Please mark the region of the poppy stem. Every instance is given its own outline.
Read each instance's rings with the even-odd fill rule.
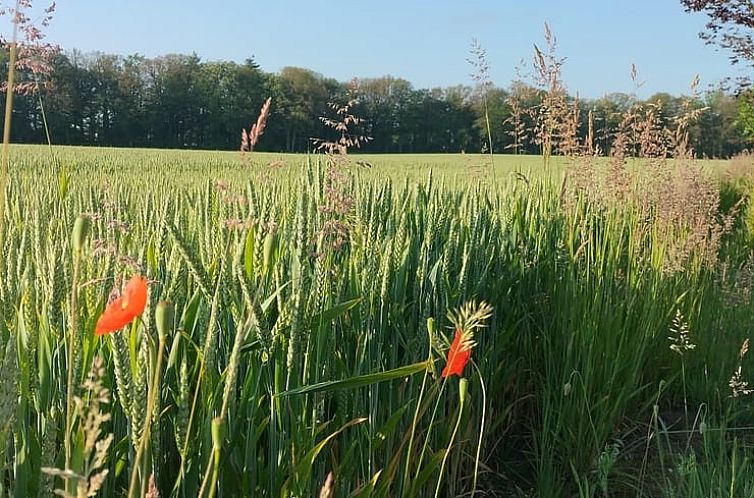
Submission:
[[[485,431],[486,419],[486,412],[487,402],[486,389],[481,370],[479,368],[477,364],[472,361],[472,367],[476,370],[480,385],[482,399],[480,428],[476,453],[475,458],[475,463],[473,477],[472,489],[470,498],[474,498],[476,492],[479,466],[482,444]]]
[[[453,445],[459,429],[463,414],[467,389],[468,383],[468,379],[462,378],[459,385],[459,397],[460,399],[459,404],[458,417],[447,448],[445,451],[440,468],[440,474],[437,483],[434,498],[438,498],[448,456]]]
[[[425,393],[428,376],[429,376],[430,368],[434,369],[433,364],[432,338],[435,332],[434,319],[430,318],[427,321],[427,330],[429,335],[428,348],[427,369],[425,370],[415,411],[411,426],[411,432],[407,450],[406,463],[404,469],[404,474],[402,483],[402,487],[407,488],[409,480],[410,465],[415,435],[419,417],[421,410],[423,398]]]
[[[414,481],[417,480],[420,473],[425,454],[429,444],[430,437],[435,419],[437,414],[444,390],[447,383],[448,377],[444,377],[437,396],[437,401],[436,401],[426,434],[425,439],[420,456],[416,472],[414,477]]]
[[[423,398],[425,392],[427,379],[430,371],[426,370],[424,374],[419,396],[417,402],[416,408],[411,426],[411,431],[407,451],[406,464],[405,464],[403,481],[402,486],[407,486],[412,453],[414,440]],[[431,361],[431,349],[430,352],[430,356],[429,361]]]

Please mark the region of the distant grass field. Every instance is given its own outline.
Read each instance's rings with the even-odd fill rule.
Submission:
[[[144,179],[153,177],[163,182],[170,171],[167,181],[185,182],[188,177],[195,181],[194,174],[235,183],[257,178],[261,172],[284,177],[306,163],[307,157],[316,162],[322,155],[291,154],[256,152],[247,155],[247,162],[243,162],[239,152],[109,148],[56,146],[52,147],[16,145],[12,149],[12,160],[22,167],[34,168],[50,161],[53,156],[70,169],[92,179],[112,175],[113,171],[133,168],[141,172]],[[489,155],[474,154],[355,154],[349,156],[359,174],[367,178],[390,178],[397,180],[423,181],[431,173],[448,181],[510,181],[518,172],[529,178],[548,178],[560,180],[566,168],[573,162],[572,158],[554,156],[547,168],[540,156],[522,155],[494,155],[494,169]],[[729,164],[728,160],[704,160],[699,162],[714,172],[724,171]],[[607,158],[599,158],[597,162],[606,163]],[[363,163],[369,167],[358,167],[357,162]]]

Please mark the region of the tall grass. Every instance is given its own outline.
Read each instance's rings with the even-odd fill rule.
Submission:
[[[141,491],[152,477],[162,496],[315,496],[331,471],[333,496],[434,496],[528,494],[559,496],[623,493],[652,496],[700,493],[714,484],[715,465],[740,468],[723,442],[752,421],[746,398],[732,398],[727,384],[739,365],[738,349],[753,325],[751,294],[728,292],[744,266],[748,240],[744,222],[725,235],[713,265],[703,245],[690,246],[679,270],[666,264],[676,235],[628,203],[603,204],[581,195],[566,196],[546,178],[483,184],[431,176],[417,182],[392,181],[345,168],[336,187],[353,200],[346,214],[325,208],[332,199],[332,179],[316,159],[281,170],[262,183],[219,178],[144,154],[130,166],[122,151],[95,171],[73,165],[64,183],[45,159],[21,155],[8,187],[4,218],[7,233],[0,272],[1,421],[0,496],[44,496],[64,479],[92,479],[95,446],[88,449],[84,436],[114,440],[102,465],[108,472],[99,492],[105,496],[126,496],[133,474]],[[446,312],[474,298],[487,300],[496,310],[473,353],[467,397],[459,398],[459,381],[438,377],[452,333]],[[146,314],[128,329],[104,338],[94,337],[93,327],[114,286],[136,271],[152,280]],[[86,425],[84,415],[73,416],[70,430],[84,439],[66,441],[66,378],[71,372],[74,396],[87,400],[86,379],[102,359],[102,385],[111,394],[99,432]],[[697,347],[679,357],[668,338],[679,310]],[[75,220],[82,214],[91,221],[91,233],[78,259],[69,238]],[[176,322],[160,336],[155,317],[159,300],[174,303]],[[750,486],[750,477],[737,471],[735,488]],[[694,468],[682,476],[670,470],[684,463]],[[70,468],[65,468],[65,445],[71,444]],[[677,443],[677,430],[693,444]],[[70,472],[43,473],[42,467]]]

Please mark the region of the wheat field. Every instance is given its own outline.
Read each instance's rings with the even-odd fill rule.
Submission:
[[[751,459],[748,337],[754,324],[748,177],[731,163],[646,158],[621,169],[610,158],[556,157],[545,167],[541,157],[497,156],[494,169],[485,156],[353,156],[345,163],[324,155],[301,156],[253,153],[243,162],[237,153],[29,147],[14,146],[5,198],[0,273],[0,497],[73,496],[359,496],[750,496],[754,487]],[[119,329],[97,333],[113,302],[125,304],[134,274],[146,278],[148,292],[143,313]],[[443,375],[452,362],[454,330],[470,340],[470,362],[455,375]]]

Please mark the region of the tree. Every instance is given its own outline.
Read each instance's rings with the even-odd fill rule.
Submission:
[[[197,82],[200,64],[200,58],[195,54],[190,56],[184,55],[170,55],[147,61],[146,67],[149,89],[147,103],[150,109],[147,138],[152,146],[167,148],[194,148],[205,145],[200,143],[198,134],[199,110],[200,106]]]
[[[317,135],[320,127],[318,118],[326,111],[328,101],[332,100],[341,89],[339,84],[334,80],[327,79],[315,72],[307,69],[295,67],[284,67],[276,80],[277,84],[277,95],[273,96],[273,100],[283,112],[283,125],[285,129],[285,150],[289,152],[306,151],[309,145],[309,140]]]
[[[502,89],[490,86],[486,91],[484,99],[477,93],[474,97],[473,107],[476,118],[474,122],[474,127],[477,131],[480,142],[486,144],[491,136],[493,150],[502,153],[509,150],[512,142],[511,128],[508,124],[508,118],[512,113],[508,92]]]
[[[754,65],[754,3],[750,0],[681,0],[682,5],[690,12],[701,12],[706,14],[709,20],[706,26],[707,30],[699,35],[708,43],[715,44],[731,52],[730,58],[733,63],[745,62],[750,65]]]
[[[702,114],[696,132],[698,139],[695,145],[698,151],[703,151],[707,157],[730,157],[740,153],[748,147],[750,141],[754,136],[746,137],[742,130],[740,120],[740,105],[741,99],[718,90],[710,93],[705,97],[705,105],[709,107],[708,111]]]
[[[407,94],[414,90],[408,81],[387,75],[383,77],[359,79],[359,100],[362,104],[363,116],[370,125],[369,134],[373,139],[366,149],[376,152],[385,152],[393,150],[399,139],[399,127],[402,116],[401,105]]]
[[[311,138],[328,137],[318,117],[328,114],[327,102],[343,102],[346,85],[303,68],[287,68],[278,73],[263,72],[255,62],[202,61],[196,56],[176,55],[153,58],[70,52],[53,57],[51,86],[42,85],[38,93],[16,96],[12,141],[20,143],[46,143],[42,104],[54,144],[217,149],[228,150],[238,149],[240,130],[249,126],[264,101],[272,96],[273,102],[262,148],[268,151],[304,152],[311,149]],[[487,143],[486,114],[490,117],[494,151],[515,153],[540,153],[534,132],[546,90],[517,81],[506,89],[488,87],[486,112],[478,92],[468,86],[427,89],[417,89],[402,78],[386,77],[358,80],[359,115],[369,124],[361,132],[375,139],[362,147],[362,152],[477,152]],[[742,151],[754,136],[754,97],[718,92],[695,98],[694,108],[708,108],[689,129],[690,145],[699,156],[728,157]],[[574,99],[563,92],[562,101],[578,126],[555,130],[557,140],[566,133],[576,133],[582,144],[591,132],[591,143],[602,154],[609,152],[625,111],[642,102],[632,95],[612,94],[597,100]],[[661,122],[670,123],[682,109],[686,98],[656,93],[648,102],[661,103]],[[0,69],[8,68],[8,56],[0,51]],[[31,75],[21,70],[18,81],[28,81]],[[556,147],[553,153],[568,153]]]
[[[754,92],[750,91],[747,91],[739,97],[738,114],[738,118],[737,123],[746,138],[750,141],[754,140]]]

